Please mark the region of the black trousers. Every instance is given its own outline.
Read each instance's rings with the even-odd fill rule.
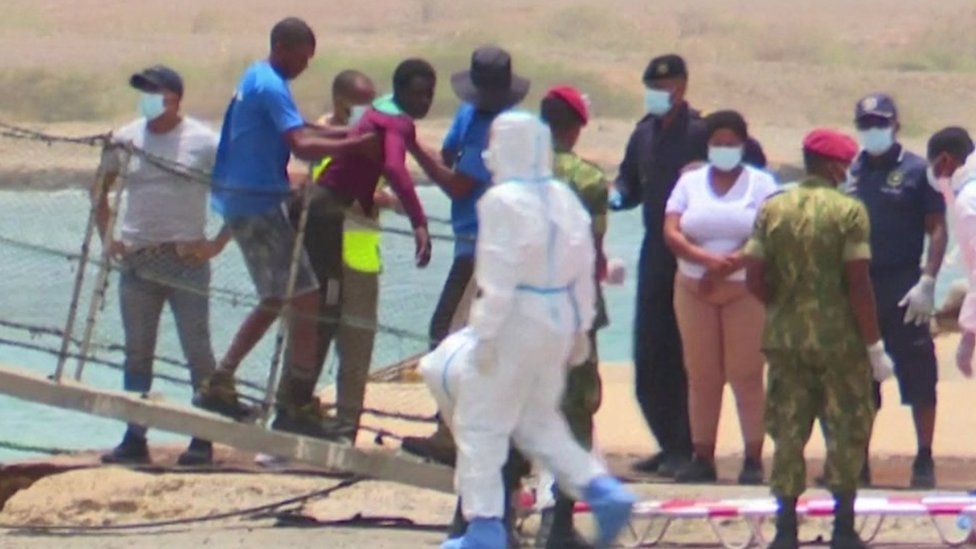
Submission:
[[[687,378],[683,363],[682,344],[673,305],[674,282],[676,262],[673,256],[664,246],[662,239],[647,236],[642,246],[639,269],[634,339],[635,387],[637,399],[649,428],[664,452],[689,456],[692,450],[688,412]]]
[[[474,274],[474,256],[455,257],[450,269],[441,294],[432,317],[429,330],[429,337],[431,341],[430,348],[434,348],[445,338],[449,335],[451,323],[465,292],[467,286]]]

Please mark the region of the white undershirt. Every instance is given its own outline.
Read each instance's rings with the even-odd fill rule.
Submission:
[[[692,242],[711,253],[726,254],[739,250],[751,235],[758,210],[766,198],[778,190],[775,180],[769,173],[749,166],[744,166],[738,179],[724,195],[718,196],[710,181],[711,166],[707,166],[682,174],[666,205],[666,214],[680,214],[680,230]],[[680,274],[697,279],[702,278],[706,271],[704,266],[678,257],[678,266]],[[728,280],[745,281],[744,269],[729,275]]]

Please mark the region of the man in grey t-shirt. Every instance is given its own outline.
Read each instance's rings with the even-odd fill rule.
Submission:
[[[191,369],[191,380],[195,389],[214,371],[215,361],[210,340],[208,295],[210,278],[209,259],[219,253],[228,242],[226,236],[207,241],[205,231],[209,187],[204,178],[178,175],[172,168],[188,173],[211,171],[214,162],[218,138],[216,133],[201,123],[180,113],[183,85],[181,77],[170,68],[157,65],[132,76],[129,85],[141,92],[139,102],[140,118],[113,132],[113,142],[122,146],[131,146],[152,156],[132,154],[123,167],[124,148],[106,149],[101,168],[106,175],[105,191],[95,195],[97,228],[104,244],[121,264],[119,295],[125,338],[124,389],[144,393],[150,391],[158,327],[163,307],[167,302],[173,312],[182,349]],[[105,463],[144,463],[149,461],[145,426],[130,424],[120,445],[102,457]],[[124,169],[126,181],[124,214],[121,219],[120,240],[107,233],[109,214],[107,190]],[[212,463],[211,442],[194,438],[179,459],[180,465],[202,465]]]

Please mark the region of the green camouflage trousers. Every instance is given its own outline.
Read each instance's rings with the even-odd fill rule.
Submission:
[[[602,386],[598,368],[599,359],[596,348],[596,333],[591,331],[590,336],[592,349],[589,357],[586,362],[569,370],[562,405],[562,409],[571,430],[577,441],[587,449],[592,448],[593,418],[600,405],[602,396]]]
[[[806,488],[806,473],[804,449],[810,437],[815,420],[819,418],[825,427],[827,455],[825,476],[832,493],[851,493],[856,491],[875,414],[873,402],[871,370],[865,351],[859,349],[848,352],[765,351],[769,366],[765,415],[766,428],[775,445],[771,484],[773,494],[779,497],[798,497]]]

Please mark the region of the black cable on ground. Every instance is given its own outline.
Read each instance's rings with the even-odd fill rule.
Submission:
[[[28,453],[37,453],[51,455],[63,455],[67,454],[78,453],[79,450],[63,448],[46,447],[24,444],[11,441],[0,441],[0,449],[4,449],[14,451]]]
[[[342,481],[329,488],[263,505],[232,511],[196,517],[136,523],[99,525],[23,525],[0,523],[0,529],[29,531],[34,532],[90,532],[140,530],[209,522],[231,518],[263,514],[285,506],[304,502],[316,498],[327,497],[336,492],[354,485],[362,481],[364,477],[353,477]]]

